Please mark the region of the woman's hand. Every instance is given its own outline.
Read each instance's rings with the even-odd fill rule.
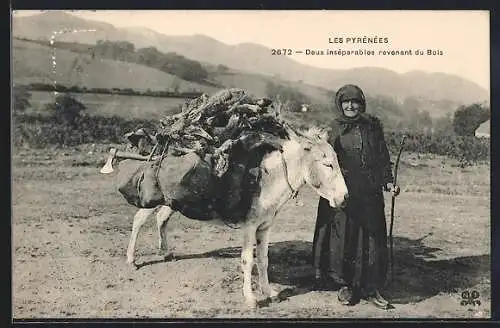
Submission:
[[[393,196],[398,196],[400,193],[400,187],[391,183],[387,183],[386,187],[386,191],[392,192]]]

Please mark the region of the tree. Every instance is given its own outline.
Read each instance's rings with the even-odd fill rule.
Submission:
[[[171,89],[172,89],[174,93],[179,93],[180,87],[180,79],[176,77],[175,76],[171,83]]]
[[[303,104],[311,104],[311,100],[307,96],[296,89],[279,84],[276,84],[271,81],[269,81],[266,85],[265,93],[268,98],[275,100],[279,94],[284,106],[285,110],[293,112],[300,112]]]
[[[156,47],[146,47],[148,48],[143,48],[138,50],[139,60],[138,64],[142,64],[151,67],[156,68],[160,68],[159,57],[160,59],[161,54],[157,49]]]
[[[106,41],[98,40],[95,49],[95,53],[103,58],[137,63],[143,65],[163,71],[176,76],[182,79],[192,81],[201,82],[208,78],[208,72],[199,62],[192,60],[173,52],[167,53],[162,53],[155,47],[151,47],[141,48],[136,50],[132,43],[125,41]],[[218,69],[225,69],[225,66],[219,65]]]
[[[31,94],[26,87],[22,86],[14,86],[13,89],[13,114],[15,115],[19,113],[24,112],[27,108],[31,107],[30,101],[31,97]]]
[[[109,59],[124,61],[128,61],[132,60],[135,54],[135,47],[132,43],[125,41],[108,41],[98,40],[94,49],[94,54],[96,53],[100,55],[101,57]]]
[[[477,103],[471,105],[467,106],[463,105],[458,108],[455,112],[453,118],[453,129],[456,134],[460,136],[474,136],[477,129],[480,125],[490,119],[490,108]]]
[[[418,119],[418,130],[422,132],[427,133],[432,129],[432,124],[433,122],[429,112],[426,110],[422,110],[418,112],[417,121]]]
[[[278,86],[271,81],[268,81],[265,88],[265,92],[266,96],[272,99],[275,99],[279,92]]]
[[[374,114],[374,115],[384,113],[388,116],[390,114],[398,116],[403,116],[403,112],[399,105],[391,98],[387,96],[378,95],[374,97],[367,96],[366,98],[367,107],[367,111]]]
[[[376,96],[367,96],[366,99],[367,112],[375,116],[380,119],[384,126],[388,130],[396,128],[396,119],[404,116],[402,111],[399,105],[391,98],[387,96],[378,95]]]
[[[403,101],[402,106],[405,111],[416,110],[418,110],[421,106],[421,99],[420,101],[417,97],[411,96],[407,96],[409,97],[405,97]]]
[[[68,94],[59,94],[53,103],[50,103],[45,106],[45,109],[49,111],[53,116],[55,120],[72,125],[76,125],[83,113],[86,109],[86,106]]]
[[[229,71],[229,67],[226,66],[222,64],[218,64],[220,65],[217,65],[216,70],[219,73],[227,73]]]

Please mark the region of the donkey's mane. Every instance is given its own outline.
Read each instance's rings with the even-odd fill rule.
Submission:
[[[306,136],[306,138],[315,140],[320,139],[322,139],[326,137],[326,130],[319,127],[313,126],[311,127],[310,127],[302,133]]]
[[[294,134],[303,139],[310,142],[317,142],[321,140],[325,140],[327,136],[327,130],[316,126],[312,126],[305,128],[294,128],[288,124],[287,129],[289,129],[292,133],[290,134]]]

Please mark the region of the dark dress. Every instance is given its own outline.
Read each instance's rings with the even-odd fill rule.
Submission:
[[[359,122],[330,139],[336,151],[349,193],[349,198],[346,205],[343,209],[330,207],[326,199],[320,198],[317,214],[313,245],[313,263],[315,268],[320,270],[323,275],[331,277],[342,285],[371,289],[380,288],[384,285],[387,271],[388,257],[387,242],[387,231],[384,206],[383,187],[386,183],[393,182],[389,154],[383,136],[382,128],[377,118],[365,116]]]

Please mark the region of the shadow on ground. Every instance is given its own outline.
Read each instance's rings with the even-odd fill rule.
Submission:
[[[489,285],[490,269],[490,255],[471,256],[448,259],[437,259],[434,253],[441,249],[424,246],[422,238],[416,240],[400,237],[394,237],[395,276],[393,282],[388,284],[383,293],[395,304],[405,304],[421,301],[441,293],[458,293],[465,289],[471,288],[480,284]],[[311,265],[311,259],[312,243],[304,241],[286,241],[269,244],[269,282],[290,286],[281,292],[280,299],[284,299],[316,290],[335,289],[324,285],[318,286],[314,278],[314,270]],[[198,254],[175,255],[175,260],[206,258],[240,258],[241,247],[228,247]],[[170,260],[173,258],[166,258],[165,260],[145,262],[140,267]]]

